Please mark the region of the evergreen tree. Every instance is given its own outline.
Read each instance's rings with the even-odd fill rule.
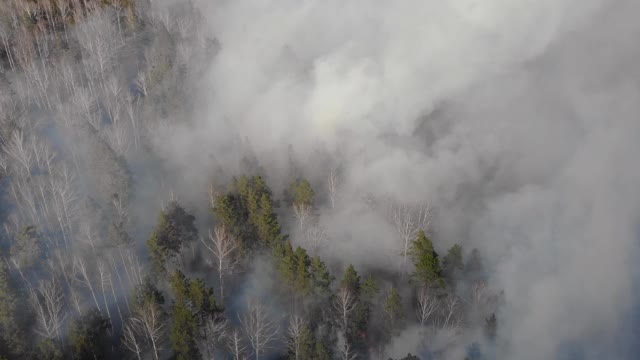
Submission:
[[[397,335],[399,327],[401,322],[404,318],[403,308],[401,296],[396,288],[392,288],[388,295],[386,299],[384,308],[385,312],[387,318],[388,330],[391,335]]]
[[[310,273],[314,293],[318,296],[325,297],[331,292],[330,287],[335,278],[328,270],[324,262],[323,263],[319,256],[315,256],[311,261]]]
[[[328,360],[332,359],[331,354],[327,346],[324,342],[320,341],[316,341],[315,346],[314,357],[311,359],[316,360]]]
[[[274,251],[276,255],[276,259],[278,262],[278,269],[282,278],[282,281],[286,288],[291,289],[293,288],[296,274],[296,263],[295,263],[293,247],[289,241],[286,241],[285,243],[278,246]]]
[[[340,284],[340,288],[346,288],[350,290],[354,296],[358,297],[360,292],[360,277],[355,269],[353,265],[349,265],[346,269]]]
[[[461,276],[464,269],[463,259],[462,254],[462,248],[458,244],[454,244],[448,251],[447,255],[443,258],[442,267],[442,272],[444,277],[448,283],[453,285]]]
[[[315,355],[315,342],[313,334],[309,325],[304,323],[300,332],[299,344],[300,342],[299,351],[299,359],[314,359]],[[295,359],[295,357],[293,356],[289,358]]]
[[[489,317],[485,319],[485,330],[487,337],[491,340],[495,340],[497,333],[497,319],[494,312]]]
[[[482,278],[483,274],[483,266],[481,256],[479,250],[476,248],[474,248],[471,253],[465,267],[465,271],[467,275],[473,279],[478,279]]]
[[[4,261],[0,261],[0,355],[4,355],[10,358],[17,358],[27,351],[27,339],[24,331],[26,323],[30,316],[28,309],[25,305],[26,300],[11,276],[9,269]]]
[[[111,324],[109,319],[103,317],[97,309],[93,309],[71,323],[69,333],[69,342],[73,351],[74,357],[78,359],[107,359],[112,357],[109,347]]]
[[[299,206],[312,206],[315,194],[309,182],[303,179],[303,180],[296,181],[291,184],[291,192],[293,196],[293,204]]]
[[[379,288],[375,280],[372,276],[368,276],[363,283],[361,288],[362,296],[362,300],[372,304],[375,298],[379,292]]]
[[[230,192],[228,194],[220,195],[216,197],[216,205],[213,211],[214,217],[229,230],[231,235],[240,241],[241,247],[241,253],[246,255],[253,247],[255,242],[255,230],[248,222],[248,214],[241,196],[236,193]]]
[[[122,220],[118,220],[110,223],[107,232],[107,236],[110,243],[116,246],[120,246],[125,247],[131,246],[133,244],[133,240],[126,231],[124,222]]]
[[[171,334],[171,341],[173,350],[175,351],[179,360],[199,359],[199,353],[196,342],[198,331],[197,321],[195,316],[190,310],[185,302],[176,302],[173,309],[173,326]]]
[[[40,360],[64,360],[64,355],[60,347],[57,343],[50,339],[46,339],[42,341],[37,345],[36,354],[36,358]]]
[[[172,276],[170,280],[170,284],[175,297],[175,301],[173,309],[173,328],[171,334],[171,340],[174,351],[177,353],[178,359],[195,359],[199,357],[199,352],[196,344],[198,340],[202,338],[205,327],[208,321],[214,319],[217,314],[222,311],[216,305],[213,289],[207,287],[202,279],[189,280],[181,271],[176,271]]]
[[[27,271],[37,265],[44,256],[44,250],[42,244],[35,227],[33,226],[24,226],[16,236],[16,240],[10,250],[11,255],[22,271]]]
[[[426,286],[436,286],[443,287],[444,283],[440,276],[440,265],[438,255],[434,250],[432,242],[426,236],[422,230],[418,233],[418,237],[412,242],[410,254],[413,260],[415,271],[413,275],[414,279],[421,285]]]
[[[295,277],[294,288],[299,295],[305,296],[310,295],[312,288],[311,276],[309,272],[309,268],[311,261],[305,249],[298,247],[295,252]]]
[[[143,307],[144,304],[154,304],[160,306],[164,305],[165,301],[164,297],[162,293],[149,279],[145,279],[145,281],[135,289],[133,297],[133,304],[134,309]]]
[[[283,238],[281,234],[281,228],[278,222],[277,217],[273,209],[273,205],[269,194],[265,193],[261,196],[260,207],[260,211],[258,216],[256,225],[259,237],[264,241],[265,245],[272,247],[282,242]]]
[[[166,270],[166,262],[175,258],[186,244],[193,241],[197,238],[197,230],[194,224],[195,217],[187,212],[175,201],[171,201],[165,210],[161,211],[159,217],[158,222],[150,238],[147,243],[154,265],[160,270]]]

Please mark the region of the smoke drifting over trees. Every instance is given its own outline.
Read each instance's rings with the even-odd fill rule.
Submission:
[[[0,315],[0,358],[17,359],[464,359],[632,359],[638,351],[637,273],[640,168],[634,164],[640,151],[640,64],[638,6],[633,1],[575,0],[324,1],[86,0],[6,0],[0,4]]]

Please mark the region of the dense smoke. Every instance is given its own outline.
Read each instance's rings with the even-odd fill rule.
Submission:
[[[453,1],[368,2],[358,1],[204,2],[201,6],[220,47],[197,96],[200,104],[194,127],[171,137],[170,159],[184,166],[211,153],[221,163],[233,137],[244,138],[273,180],[288,172],[287,159],[293,155],[300,172],[321,186],[331,166],[342,166],[338,213],[321,217],[332,235],[333,256],[373,267],[390,265],[384,261],[393,250],[392,231],[358,209],[362,204],[355,198],[371,193],[377,196],[391,195],[402,201],[430,201],[436,213],[433,228],[442,247],[458,242],[481,249],[489,261],[495,287],[505,290],[506,304],[500,311],[500,337],[506,345],[499,358],[550,358],[577,350],[581,358],[625,357],[620,336],[623,320],[632,309],[632,275],[640,200],[635,189],[640,174],[633,162],[639,153],[638,54],[633,42],[640,29],[633,17],[639,8],[631,2],[571,1]],[[323,154],[330,154],[331,164],[319,167],[317,160]]]
[[[630,0],[449,0],[445,1],[233,0],[74,0],[14,1],[0,5],[0,166],[2,198],[0,256],[0,358],[116,357],[165,359],[174,357],[299,358],[301,353],[318,359],[401,358],[410,352],[424,359],[628,359],[637,353],[637,271],[640,167],[634,165],[640,150],[640,90],[639,5]],[[445,261],[454,251],[461,244],[459,267],[445,269]],[[306,201],[300,204],[297,191],[310,183]],[[85,342],[81,326],[101,335]],[[267,342],[255,345],[260,321]],[[423,259],[430,266],[420,279],[416,269]],[[306,329],[307,350],[299,350],[302,329]]]

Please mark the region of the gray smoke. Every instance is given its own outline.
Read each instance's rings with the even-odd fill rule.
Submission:
[[[640,6],[632,1],[559,0],[350,1],[203,1],[199,4],[220,47],[204,79],[199,82],[193,125],[160,133],[158,151],[186,176],[188,188],[203,178],[200,164],[213,162],[226,169],[237,160],[238,142],[246,141],[274,183],[287,181],[289,156],[294,158],[303,174],[321,190],[330,166],[318,165],[320,154],[329,154],[333,166],[342,166],[339,205],[334,212],[321,212],[321,221],[331,234],[333,253],[343,261],[385,267],[395,245],[392,231],[364,210],[360,197],[368,193],[408,202],[429,200],[436,212],[433,228],[439,252],[458,241],[468,250],[477,246],[486,258],[494,287],[505,290],[506,305],[501,309],[497,358],[548,359],[561,355],[568,347],[580,349],[583,358],[615,358],[620,356],[622,323],[634,304],[631,290],[637,239],[636,226],[640,212],[640,167],[634,165],[640,152],[639,53],[640,24],[636,19]]]

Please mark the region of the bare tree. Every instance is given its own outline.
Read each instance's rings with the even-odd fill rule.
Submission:
[[[214,317],[209,319],[205,325],[205,329],[202,343],[198,345],[200,348],[204,348],[208,358],[214,359],[215,350],[219,344],[223,344],[226,339],[228,335],[229,324],[226,319],[221,319],[218,317]]]
[[[94,115],[95,100],[95,96],[91,94],[92,93],[83,87],[78,87],[75,91],[74,97],[72,98],[72,102],[76,107],[83,118],[96,129],[100,128],[100,124],[98,120]]]
[[[130,120],[132,132],[133,141],[135,149],[139,149],[141,140],[139,119],[137,114],[138,108],[138,99],[134,98],[129,92],[125,96],[125,109],[127,113]]]
[[[98,261],[98,272],[100,280],[101,290],[103,298],[104,304],[109,320],[112,321],[109,308],[109,304],[107,300],[107,288],[112,287],[111,280],[111,275],[108,269],[102,261]]]
[[[458,314],[457,314],[459,306],[459,298],[453,295],[450,295],[444,303],[443,312],[444,319],[442,324],[442,328],[456,328],[458,325]]]
[[[312,214],[312,209],[311,205],[302,203],[303,204],[295,204],[293,205],[294,213],[299,222],[300,227],[304,232],[307,221],[311,216]]]
[[[354,309],[356,304],[356,300],[352,293],[350,289],[346,287],[342,287],[339,291],[335,300],[334,306],[340,317],[342,324],[342,329],[346,332],[348,326],[348,322],[350,314]]]
[[[346,338],[346,335],[342,335],[339,339],[342,343],[339,347],[339,359],[342,360],[353,360],[357,359],[357,354],[353,350],[351,345]]]
[[[11,70],[15,72],[15,62],[13,58],[14,57],[12,53],[12,47],[9,42],[12,37],[11,29],[8,23],[2,22],[0,25],[0,39],[2,40],[2,44],[7,55],[7,59],[8,59]]]
[[[428,321],[438,308],[438,301],[435,295],[431,293],[426,289],[422,289],[418,296],[418,301],[417,306],[416,313],[418,320],[423,328],[424,328]]]
[[[117,155],[125,157],[128,153],[130,149],[132,141],[132,132],[127,123],[121,122],[114,122],[104,130],[105,137],[108,142],[110,146]]]
[[[248,304],[248,311],[240,320],[246,336],[252,348],[256,360],[259,360],[261,355],[269,348],[271,343],[278,337],[278,326],[276,322],[269,318],[266,307],[256,300],[250,300]]]
[[[135,354],[138,360],[141,360],[142,345],[140,340],[138,339],[138,335],[135,324],[128,323],[130,324],[125,325],[123,331],[123,337],[122,341],[124,346],[129,350]]]
[[[51,259],[50,266],[55,272],[56,267],[62,275],[66,285],[72,302],[78,315],[82,315],[79,297],[75,288],[72,283],[73,278],[75,274],[73,262],[68,261],[68,257],[66,253],[64,253],[62,249],[59,248],[54,251]]]
[[[70,14],[70,9],[69,2],[66,0],[55,0],[55,3],[62,22],[65,36],[65,38],[68,42],[68,35],[66,25],[66,19]]]
[[[335,169],[331,169],[327,179],[327,187],[330,201],[332,210],[334,207],[335,209],[335,203],[337,194],[338,186],[338,179],[337,172]]]
[[[328,236],[325,230],[320,224],[314,223],[306,229],[305,234],[306,247],[309,249],[312,254],[317,254],[319,250],[327,245],[328,241]]]
[[[229,233],[224,225],[219,225],[214,230],[215,235],[212,235],[209,231],[209,240],[205,241],[203,237],[201,240],[205,246],[213,255],[215,264],[219,277],[220,299],[221,303],[224,303],[224,278],[226,274],[231,274],[236,266],[239,262],[239,258],[235,255],[239,247],[239,243]]]
[[[212,183],[210,183],[208,187],[208,192],[209,204],[211,208],[211,209],[215,209],[216,205],[216,199],[218,198],[219,194],[219,193],[216,189]]]
[[[91,294],[97,309],[101,312],[101,308],[99,304],[92,284],[92,280],[90,278],[89,273],[84,260],[80,257],[76,256],[75,255],[73,264],[74,270],[76,274],[76,281],[88,288]]]
[[[478,310],[486,298],[486,284],[482,281],[478,281],[473,284],[471,291],[473,308],[474,312]]]
[[[287,334],[286,343],[289,348],[294,354],[296,360],[300,360],[300,354],[302,342],[302,331],[306,325],[306,321],[302,318],[296,315],[295,315],[290,318],[288,328]]]
[[[113,58],[118,45],[118,41],[117,32],[112,23],[108,12],[101,10],[93,11],[92,16],[82,23],[75,27],[78,40],[86,55],[82,57],[88,79],[98,75],[102,81],[107,69],[111,67]]]
[[[148,77],[145,71],[139,71],[135,79],[135,84],[139,91],[146,97],[148,96]]]
[[[60,287],[55,278],[51,280],[46,280],[41,282],[38,290],[30,289],[30,295],[31,303],[37,315],[37,325],[36,332],[47,339],[56,339],[60,340],[60,330],[66,317],[64,309],[64,296]]]
[[[158,360],[161,349],[160,345],[165,333],[165,327],[166,323],[162,311],[158,305],[158,304],[151,302],[144,302],[136,311],[135,315],[130,320],[134,330],[139,334],[143,335],[150,346],[152,350],[153,358]]]
[[[233,356],[233,360],[242,360],[246,359],[245,353],[246,351],[246,346],[243,344],[242,339],[238,330],[234,329],[229,336],[228,339],[227,347]]]
[[[415,206],[411,206],[404,204],[400,204],[394,201],[390,201],[387,210],[387,214],[395,228],[402,242],[402,269],[403,273],[408,270],[407,263],[409,250],[411,242],[416,238],[420,230],[428,231],[432,215],[431,207],[427,204]]]
[[[34,160],[32,150],[27,144],[24,133],[20,130],[13,132],[11,139],[3,148],[5,152],[15,163],[19,164],[22,174],[30,174],[31,171],[34,164]]]

